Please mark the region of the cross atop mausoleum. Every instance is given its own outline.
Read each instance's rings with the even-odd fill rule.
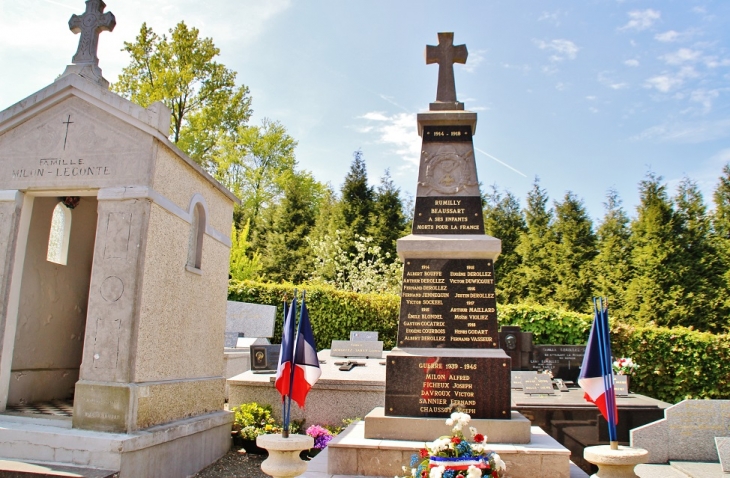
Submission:
[[[102,0],[86,0],[86,12],[81,15],[73,14],[69,21],[69,27],[72,32],[81,34],[77,51],[72,60],[72,63],[78,65],[98,65],[99,60],[97,56],[98,40],[100,32],[105,31],[112,31],[116,24],[115,17],[111,12],[103,13],[106,6]]]
[[[438,46],[427,45],[426,50],[426,64],[439,63],[439,68],[438,85],[436,102],[430,104],[430,110],[463,110],[463,103],[457,102],[453,65],[455,63],[465,64],[467,59],[468,53],[466,45],[453,45],[453,32],[446,33],[438,33],[439,42]]]

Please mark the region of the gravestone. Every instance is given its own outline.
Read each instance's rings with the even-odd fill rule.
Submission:
[[[721,464],[722,471],[725,473],[730,473],[730,437],[716,437],[715,440],[717,450],[719,459]]]
[[[187,476],[223,454],[229,446],[231,417],[224,410],[223,343],[232,214],[236,198],[169,141],[170,110],[158,102],[145,109],[109,91],[98,64],[96,52],[99,32],[113,30],[116,21],[101,0],[87,0],[85,14],[71,17],[69,27],[80,34],[78,50],[67,70],[50,85],[0,113],[0,406],[0,410],[58,400],[72,402],[73,417],[60,419],[55,426],[31,415],[27,427],[0,425],[0,453],[1,457],[57,461],[119,471],[122,476]]]
[[[685,400],[665,410],[665,418],[635,429],[631,431],[631,446],[643,448],[649,451],[649,463],[666,463],[671,460],[705,462],[718,462],[718,449],[714,438],[730,436],[730,400]]]
[[[412,234],[397,241],[398,254],[404,265],[397,346],[386,358],[386,383],[385,416],[448,417],[456,407],[476,419],[510,419],[510,359],[499,347],[496,310],[494,262],[501,250],[500,240],[485,235],[472,138],[476,125],[476,113],[464,111],[463,103],[457,102],[452,63],[466,61],[468,51],[464,45],[453,46],[453,33],[439,33],[439,46],[427,46],[427,63],[439,63],[437,98],[427,112],[418,114],[418,128],[422,143]]]
[[[251,340],[251,343],[242,344],[241,346],[246,348],[252,345],[256,345],[269,343],[269,340],[261,341],[256,341],[256,339],[269,339],[273,337],[277,310],[275,306],[255,304],[233,301],[227,301],[226,327],[225,330],[225,347],[229,348],[234,347],[238,347],[238,340],[241,336]]]

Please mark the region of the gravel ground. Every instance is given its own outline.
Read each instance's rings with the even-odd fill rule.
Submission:
[[[236,449],[232,449],[220,459],[195,475],[196,478],[270,478],[270,476],[262,472],[260,467],[266,456],[262,455],[247,454],[241,455]]]

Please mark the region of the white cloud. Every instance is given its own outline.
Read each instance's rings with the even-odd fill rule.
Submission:
[[[562,14],[559,10],[554,12],[543,12],[537,21],[547,21],[556,25],[560,25],[560,17]]]
[[[596,96],[592,96],[593,95],[589,96],[586,96],[585,98],[590,101],[594,101],[598,98]]]
[[[687,48],[681,48],[675,52],[664,55],[660,58],[664,60],[667,64],[672,65],[680,65],[684,63],[691,62],[696,62],[701,58],[702,52],[698,50],[694,50]]]
[[[409,167],[417,167],[420,161],[421,139],[413,127],[416,122],[416,114],[404,113],[400,113],[389,115],[379,112],[367,112],[359,118],[375,123],[368,124],[365,128],[369,128],[367,133],[376,135],[378,143],[391,146],[394,153],[399,156],[406,162]]]
[[[629,20],[626,25],[620,28],[620,30],[625,30],[632,29],[640,31],[650,28],[655,22],[661,18],[661,12],[654,10],[648,9],[642,11],[636,10],[628,12]]]
[[[589,107],[589,111],[594,114],[599,112],[599,109],[598,109],[594,107]]]
[[[476,70],[479,65],[484,61],[485,57],[486,50],[478,50],[474,51],[469,51],[467,63],[463,65],[462,69],[467,72],[472,73]]]
[[[720,91],[716,89],[711,90],[697,89],[699,90],[692,91],[690,95],[690,101],[698,103],[702,106],[702,114],[706,114],[710,112],[712,108],[714,100],[718,98],[720,94]]]
[[[679,33],[673,30],[669,30],[669,31],[655,35],[655,39],[661,42],[672,42],[677,41],[678,36],[679,38]]]
[[[579,48],[573,41],[562,39],[557,39],[547,42],[540,40],[534,40],[534,42],[539,49],[554,52],[554,54],[550,56],[550,60],[556,62],[568,59],[572,60],[576,58]]]
[[[638,67],[640,64],[638,60],[634,59],[631,59],[624,61],[624,64],[631,67]]]
[[[682,85],[683,85],[686,79],[695,78],[699,76],[693,67],[686,66],[675,73],[666,73],[649,78],[645,82],[645,87],[649,88],[653,88],[663,93],[667,93],[673,89]]]
[[[664,142],[686,144],[695,144],[725,138],[730,136],[730,119],[723,120],[691,122],[670,122],[652,127],[631,138],[636,141],[649,140],[654,140],[660,142]]]
[[[567,87],[567,85],[566,84],[562,82],[558,82],[555,86],[556,90],[560,91],[564,91]]]
[[[615,90],[619,90],[624,89],[629,87],[629,84],[625,82],[616,80],[612,77],[611,72],[606,71],[599,73],[598,78],[599,83],[607,87]]]
[[[715,164],[723,166],[726,164],[730,163],[730,148],[726,148],[717,152],[717,153],[710,158],[710,162],[711,161]]]

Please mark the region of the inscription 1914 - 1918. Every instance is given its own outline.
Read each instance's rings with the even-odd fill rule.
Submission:
[[[405,262],[401,300],[398,340],[399,347],[493,348],[498,347],[498,339],[493,261],[488,259],[409,259]]]
[[[424,126],[423,133],[423,142],[463,142],[472,141],[472,131],[471,126],[467,125],[453,126],[432,126]]]

